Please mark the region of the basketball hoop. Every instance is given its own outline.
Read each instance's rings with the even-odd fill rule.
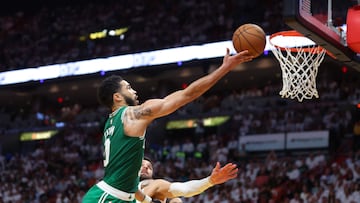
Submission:
[[[271,35],[269,41],[273,47],[272,51],[279,62],[281,67],[282,73],[283,86],[279,94],[284,98],[296,99],[301,102],[305,99],[310,99],[314,97],[319,98],[316,86],[316,77],[318,72],[318,68],[323,60],[326,52],[325,49],[315,44],[313,41],[296,31],[283,31]]]

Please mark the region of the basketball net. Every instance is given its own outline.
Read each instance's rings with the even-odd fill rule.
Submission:
[[[282,90],[279,93],[282,98],[296,99],[301,102],[305,99],[311,99],[314,97],[318,98],[319,97],[316,85],[316,79],[319,67],[325,56],[326,50],[321,47],[316,45],[313,41],[295,31],[285,31],[276,33],[270,36],[270,43],[273,47],[272,51],[279,62],[281,67],[283,84]]]

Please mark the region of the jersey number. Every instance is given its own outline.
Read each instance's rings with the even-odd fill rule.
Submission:
[[[108,165],[110,153],[110,140],[111,139],[107,138],[104,143],[104,167],[106,167]]]

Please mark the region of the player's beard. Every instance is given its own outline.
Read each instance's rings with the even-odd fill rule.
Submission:
[[[131,98],[125,95],[121,95],[123,96],[125,101],[127,105],[132,106],[134,106],[138,104],[138,100]]]

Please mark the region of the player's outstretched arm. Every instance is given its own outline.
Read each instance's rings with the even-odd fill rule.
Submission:
[[[211,73],[198,79],[190,84],[187,88],[175,92],[169,95],[162,99],[151,99],[146,101],[142,104],[138,106],[130,106],[125,115],[125,119],[124,124],[128,127],[125,127],[126,134],[130,136],[134,135],[138,136],[142,136],[150,122],[155,119],[172,113],[181,107],[191,102],[200,96],[213,86],[218,81],[225,75],[230,71],[240,64],[252,60],[253,56],[249,55],[247,50],[238,53],[234,55],[230,55],[229,49],[226,50],[226,55],[224,56],[222,65],[217,69]]]
[[[168,181],[162,179],[158,179],[154,180],[151,184],[144,188],[144,193],[155,199],[161,199],[179,197],[191,197],[197,195],[201,193],[207,189],[215,185],[220,184],[237,177],[238,169],[236,165],[231,163],[226,164],[224,167],[221,167],[219,161],[212,171],[211,175],[205,178],[198,180],[193,180],[185,182],[176,182],[172,183]]]
[[[177,91],[169,95],[162,99],[153,99],[149,100],[144,103],[138,108],[145,112],[142,117],[145,120],[149,120],[161,117],[169,114],[175,111],[186,104],[194,100],[200,96],[204,93],[214,85],[224,76],[238,65],[245,62],[251,61],[253,58],[253,56],[249,55],[247,50],[238,53],[234,55],[230,55],[229,49],[226,49],[226,53],[223,59],[223,62],[219,68],[209,74],[198,79],[191,83],[188,87],[183,90]]]

